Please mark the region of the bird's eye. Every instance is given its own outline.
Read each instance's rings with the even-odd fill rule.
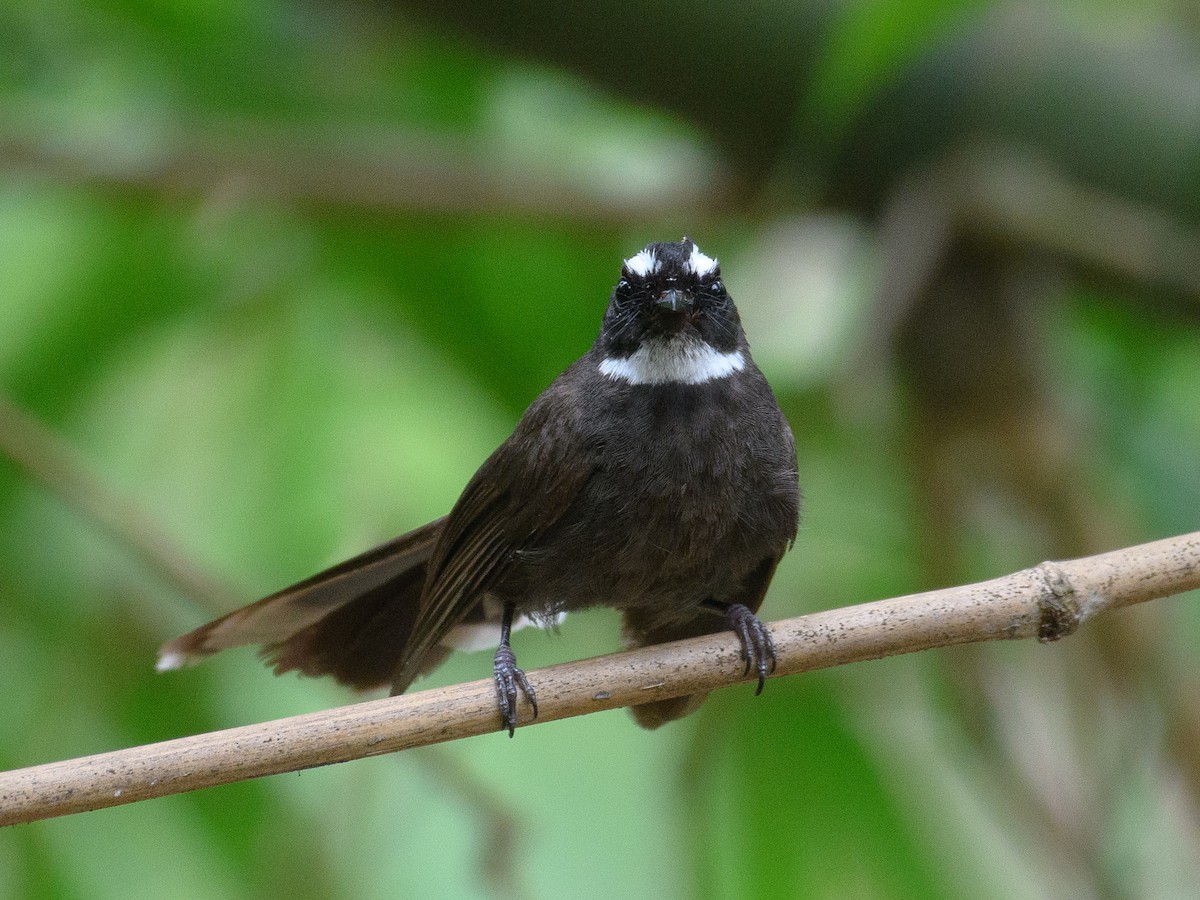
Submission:
[[[709,289],[710,293],[717,295],[723,294],[725,290],[722,282],[719,279],[712,282]]]
[[[628,279],[622,277],[618,282],[616,286],[616,290],[620,292],[625,292],[629,290],[631,285]]]

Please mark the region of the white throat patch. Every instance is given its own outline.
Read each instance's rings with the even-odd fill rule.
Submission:
[[[633,384],[667,384],[671,383],[698,384],[727,377],[745,368],[745,357],[739,349],[728,353],[720,352],[707,343],[693,337],[670,340],[647,340],[629,358],[607,357],[599,365],[599,371],[609,378]]]

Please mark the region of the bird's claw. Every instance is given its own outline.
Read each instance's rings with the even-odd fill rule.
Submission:
[[[498,703],[503,724],[512,738],[517,722],[517,695],[518,689],[526,696],[532,708],[533,718],[537,717],[538,711],[536,695],[525,674],[516,664],[515,656],[510,647],[502,644],[497,650],[494,659],[494,677],[497,691]]]
[[[776,651],[770,633],[758,617],[744,604],[731,604],[726,613],[731,628],[738,636],[742,645],[742,657],[745,662],[744,675],[748,675],[753,667],[757,673],[758,679],[755,695],[762,693],[766,677],[775,671],[776,663]]]

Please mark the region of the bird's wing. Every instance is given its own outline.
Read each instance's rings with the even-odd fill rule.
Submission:
[[[576,404],[571,394],[548,390],[530,407],[512,435],[492,455],[469,482],[449,516],[432,558],[418,616],[396,671],[392,693],[402,692],[419,672],[422,658],[469,612],[512,565],[520,551],[536,546],[540,537],[557,522],[578,497],[597,467],[595,447],[591,446],[575,415]]]

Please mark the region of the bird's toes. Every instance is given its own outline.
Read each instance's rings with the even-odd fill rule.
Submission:
[[[743,674],[748,674],[753,667],[758,677],[756,695],[762,692],[766,677],[776,669],[776,652],[773,640],[765,625],[748,607],[742,604],[733,604],[728,608],[727,615],[731,629],[738,635],[742,645],[742,657],[745,663]]]
[[[517,719],[517,693],[519,689],[525,695],[532,707],[533,717],[537,718],[537,704],[536,695],[523,670],[516,665],[515,656],[509,646],[503,644],[496,652],[494,659],[494,674],[499,710],[504,728],[508,730],[510,737],[514,735]]]

